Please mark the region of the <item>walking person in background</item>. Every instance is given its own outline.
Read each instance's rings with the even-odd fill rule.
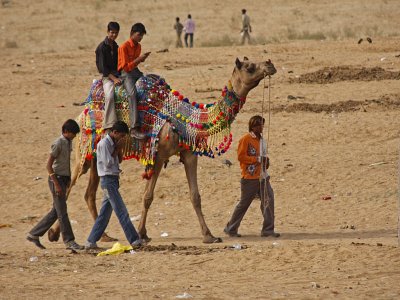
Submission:
[[[184,41],[185,39],[185,46],[188,47],[192,48],[193,46],[193,41],[195,29],[195,23],[192,19],[192,18],[191,14],[188,14],[188,18],[185,22],[184,30],[185,32]],[[188,44],[188,37],[190,41],[190,44]]]
[[[45,234],[57,220],[59,220],[63,241],[67,249],[78,250],[82,250],[83,247],[76,243],[75,239],[67,211],[67,200],[66,193],[70,185],[71,180],[70,159],[70,154],[72,150],[72,141],[80,130],[79,126],[75,120],[69,119],[62,125],[62,134],[55,140],[51,146],[51,150],[47,162],[47,170],[49,175],[48,180],[49,187],[53,198],[53,207],[42,219],[28,234],[26,238],[36,246],[42,249],[46,249],[40,242],[39,238]]]
[[[257,195],[260,197],[261,203],[260,207],[263,218],[263,223],[261,233],[261,237],[273,237],[277,238],[281,235],[274,231],[274,193],[270,183],[270,177],[267,172],[269,165],[269,158],[267,157],[266,144],[262,136],[263,128],[265,121],[261,116],[257,115],[250,118],[249,123],[249,132],[242,137],[239,141],[238,150],[238,159],[240,163],[241,173],[241,197],[239,202],[235,208],[230,220],[224,229],[224,232],[231,237],[240,237],[238,229],[242,220],[250,205]]]
[[[173,28],[175,29],[177,36],[176,44],[176,48],[182,48],[183,46],[181,37],[182,33],[184,27],[180,21],[180,18],[178,17],[176,17],[176,23],[175,23]]]
[[[241,44],[244,45],[246,39],[248,40],[248,44],[250,44],[251,43],[250,34],[252,32],[252,28],[250,24],[250,18],[246,13],[246,9],[242,9],[242,20],[241,39]]]

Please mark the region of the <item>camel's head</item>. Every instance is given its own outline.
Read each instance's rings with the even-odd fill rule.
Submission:
[[[237,58],[235,63],[236,65],[233,74],[232,82],[236,82],[238,89],[243,89],[249,91],[253,88],[257,86],[262,79],[267,76],[271,76],[277,72],[274,66],[270,60],[264,62],[256,63],[252,62],[245,56],[243,61],[241,61]],[[239,92],[238,90],[235,92]]]

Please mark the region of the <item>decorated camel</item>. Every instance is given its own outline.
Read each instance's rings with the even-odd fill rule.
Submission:
[[[145,172],[142,177],[148,179],[144,192],[142,212],[138,232],[142,239],[149,240],[146,227],[146,221],[148,212],[153,200],[156,183],[161,170],[171,156],[179,155],[185,169],[190,191],[190,198],[200,224],[204,243],[222,242],[220,238],[214,237],[206,224],[201,207],[201,199],[198,188],[197,179],[197,166],[198,156],[205,156],[213,158],[226,152],[232,143],[231,125],[237,115],[244,104],[249,91],[256,87],[262,79],[277,72],[270,60],[258,63],[252,62],[245,57],[243,61],[236,59],[234,70],[228,84],[223,90],[220,100],[212,104],[204,104],[191,102],[177,91],[171,89],[163,79],[155,75],[143,76],[136,84],[137,90],[139,117],[142,123],[142,130],[147,133],[148,137],[144,142],[135,140],[129,137],[125,142],[124,159],[130,159],[135,158],[145,165]],[[97,219],[96,194],[99,183],[96,165],[96,145],[104,134],[101,125],[104,103],[104,94],[102,90],[101,81],[95,81],[92,86],[85,109],[78,117],[81,129],[76,151],[77,157],[72,176],[71,188],[79,177],[90,169],[89,181],[85,195],[85,199],[92,217]],[[129,124],[128,104],[125,91],[122,87],[116,87],[116,105],[118,117]],[[49,237],[51,241],[58,240],[59,234],[59,224],[49,231]],[[103,240],[110,240],[109,236],[103,236]]]

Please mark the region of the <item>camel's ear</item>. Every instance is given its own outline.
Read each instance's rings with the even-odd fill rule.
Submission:
[[[242,66],[242,62],[240,62],[240,61],[237,57],[235,63],[237,68],[240,70]]]
[[[244,60],[250,60],[245,56],[244,56]]]

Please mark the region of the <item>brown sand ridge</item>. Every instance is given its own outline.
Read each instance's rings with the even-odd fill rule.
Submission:
[[[380,67],[367,68],[365,67],[360,68],[356,68],[349,66],[340,66],[338,67],[326,67],[320,70],[311,73],[303,74],[296,80],[299,83],[313,83],[324,84],[336,82],[340,81],[355,80],[367,81],[376,80],[400,80],[400,72],[395,72],[387,71]]]
[[[0,2],[0,134],[1,138],[0,181],[0,299],[88,299],[101,298],[122,299],[176,299],[190,295],[197,299],[400,299],[400,256],[397,237],[400,88],[400,37],[398,32],[400,4],[398,0],[354,1],[335,0],[331,1],[210,1],[157,0],[119,1],[91,0],[37,1],[5,0]],[[147,248],[136,253],[97,257],[94,253],[73,253],[65,250],[62,242],[51,243],[43,236],[44,252],[25,241],[26,232],[50,209],[51,202],[45,166],[50,144],[59,135],[62,121],[78,116],[83,107],[73,105],[86,99],[93,78],[98,78],[93,51],[106,34],[106,24],[111,20],[119,21],[121,29],[117,42],[121,45],[128,37],[131,25],[141,20],[149,31],[142,43],[143,50],[152,52],[141,71],[162,75],[170,85],[192,101],[210,103],[218,99],[232,72],[235,59],[246,56],[255,61],[271,59],[279,72],[251,91],[241,112],[232,125],[233,146],[226,154],[213,160],[203,157],[199,159],[198,178],[205,220],[213,234],[223,238],[223,244],[202,244],[199,224],[191,204],[183,166],[174,156],[159,178],[147,223],[148,234],[153,240]],[[238,138],[246,132],[248,119],[253,115],[262,113],[270,122],[269,138],[270,172],[276,198],[276,229],[283,236],[276,240],[260,237],[261,218],[257,199],[251,206],[240,227],[241,238],[226,237],[222,232],[240,195],[240,171],[236,156]],[[122,163],[121,191],[131,217],[137,220],[141,212],[141,197],[146,183],[140,178],[144,167],[134,160]],[[93,224],[83,198],[88,175],[78,181],[68,200],[68,209],[77,242],[84,243]],[[197,25],[194,49],[175,49],[173,25],[176,15],[183,20],[190,12]],[[252,20],[254,45],[238,46],[241,8],[246,8]],[[113,215],[107,233],[127,244],[117,220]],[[98,243],[101,247],[110,248],[112,243]],[[222,162],[226,159],[234,163],[230,167]],[[271,114],[261,109],[271,107]]]

